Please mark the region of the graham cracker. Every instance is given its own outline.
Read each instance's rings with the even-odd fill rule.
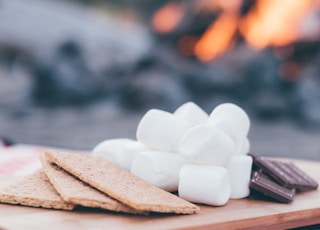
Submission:
[[[38,207],[58,209],[71,210],[75,207],[75,205],[65,202],[60,196],[51,184],[48,179],[46,175],[42,170],[39,170],[34,173],[25,177],[17,182],[3,189],[0,193],[0,202],[3,203],[14,204],[18,204],[26,206]]]
[[[48,159],[76,177],[103,192],[125,204],[137,210],[148,212],[175,213],[180,214],[192,214],[198,212],[201,208],[187,201],[182,199],[175,195],[159,188],[122,169],[104,158],[87,154],[51,151],[46,151],[45,155]]]
[[[99,191],[75,177],[53,163],[48,160],[44,155],[45,154],[40,154],[40,159],[44,170],[51,183],[61,196],[66,202],[87,207],[100,208],[112,211],[130,213],[138,213],[138,211],[127,206],[103,193]]]

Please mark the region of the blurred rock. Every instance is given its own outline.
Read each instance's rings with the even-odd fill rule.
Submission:
[[[110,16],[105,12],[78,4],[66,1],[34,0],[27,1],[19,0],[2,0],[0,6],[0,58],[4,64],[20,70],[19,66],[12,64],[21,59],[27,67],[23,70],[28,72],[31,78],[23,81],[29,81],[32,86],[30,94],[37,104],[52,106],[52,105],[79,104],[94,100],[104,92],[103,86],[107,84],[104,74],[107,69],[117,66],[119,69],[134,62],[142,57],[149,49],[152,43],[152,38],[145,27],[141,26],[139,22],[132,22],[118,16]],[[15,81],[13,85],[19,83]]]
[[[131,76],[129,81],[122,90],[122,91],[119,95],[121,98],[121,104],[125,107],[130,109],[137,110],[155,107],[161,109],[172,111],[184,102],[188,100],[188,95],[185,89],[176,77],[175,75],[169,72],[164,69],[160,69],[156,67],[151,69],[143,71],[142,73],[136,73],[135,76]]]
[[[302,76],[297,85],[297,94],[300,100],[299,106],[301,107],[299,112],[300,119],[299,121],[301,125],[306,126],[310,128],[320,128],[320,92],[319,88],[320,84],[320,79],[319,72],[314,69],[309,69],[309,71],[306,71]]]
[[[203,63],[193,57],[187,57],[178,51],[177,42],[180,36],[190,33],[202,34],[209,23],[216,18],[219,12],[209,15],[194,15],[181,26],[166,36],[150,32],[149,24],[136,21],[130,22],[118,16],[112,15],[97,9],[72,2],[41,0],[2,0],[0,7],[0,63],[5,67],[0,76],[4,82],[0,87],[0,107],[14,109],[16,114],[22,115],[28,112],[28,107],[36,105],[50,108],[62,106],[82,106],[103,101],[133,111],[139,111],[151,108],[156,108],[172,111],[186,101],[193,101],[209,112],[217,105],[223,102],[237,103],[257,118],[267,120],[287,119],[306,126],[320,127],[319,108],[320,66],[320,43],[316,41],[305,42],[297,41],[285,47],[269,47],[259,51],[250,49],[239,35],[238,39],[233,49],[225,53],[211,62]]]
[[[2,0],[0,10],[0,44],[15,46],[28,53],[32,54],[36,60],[50,58],[57,48],[67,41],[73,41],[79,44],[88,62],[89,69],[93,71],[98,71],[111,65],[129,63],[143,55],[150,48],[151,42],[151,38],[145,28],[139,24],[134,22],[130,23],[123,19],[100,12],[93,8],[87,7],[67,1],[33,0],[28,1],[18,0]]]

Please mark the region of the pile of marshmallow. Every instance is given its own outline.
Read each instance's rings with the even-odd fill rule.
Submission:
[[[187,102],[176,109],[174,113],[153,109],[148,111],[142,118],[137,128],[136,135],[137,140],[123,138],[106,140],[100,143],[93,149],[92,154],[102,156],[144,180],[170,192],[177,191],[180,197],[191,202],[217,206],[225,205],[229,199],[236,199],[243,198],[249,195],[249,184],[251,175],[252,159],[248,154],[250,146],[248,138],[250,123],[249,117],[243,109],[236,105],[231,103],[220,104],[209,114],[193,102]]]

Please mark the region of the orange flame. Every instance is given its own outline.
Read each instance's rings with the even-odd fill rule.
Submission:
[[[245,16],[241,16],[239,12],[242,4],[242,0],[196,0],[193,6],[197,12],[206,12],[210,11],[221,12],[219,16],[207,29],[199,38],[191,35],[186,35],[181,37],[178,42],[178,48],[184,55],[189,56],[195,55],[199,60],[207,62],[213,60],[227,51],[235,44],[235,36],[239,32],[250,46],[256,49],[262,49],[268,46],[273,46],[277,47],[287,45],[299,39],[303,39],[308,36],[302,35],[305,29],[301,23],[305,16],[315,8],[320,7],[320,0],[257,0],[255,4]],[[154,14],[152,21],[153,28],[160,33],[168,33],[175,29],[181,22],[186,12],[186,6],[181,3],[169,2]]]
[[[238,14],[232,13],[223,13],[217,20],[213,22],[207,30],[202,36],[196,45],[194,50],[195,54],[200,60],[205,61],[209,61],[215,58],[220,55],[226,51],[231,47],[234,40],[234,35],[237,29]]]
[[[153,16],[152,21],[152,25],[155,30],[160,33],[165,34],[170,32],[174,29],[175,29],[182,19],[185,13],[185,8],[180,4],[172,2],[168,2],[168,3],[158,10]]]
[[[261,49],[269,45],[278,46],[286,45],[298,39],[299,35],[298,23],[306,13],[312,6],[312,0],[263,0],[258,0],[255,8],[251,10],[248,14],[240,23],[240,30],[247,42],[254,48]]]
[[[233,10],[237,10],[240,6],[242,2],[242,0],[198,0],[196,1],[195,2],[195,6],[194,6],[197,10],[198,11],[204,11],[204,12],[208,11],[210,12],[220,10],[230,11]]]
[[[239,17],[238,11],[243,0],[216,0],[214,1],[199,2],[202,4],[202,8],[218,9],[222,10],[221,15],[212,23],[201,37],[195,46],[194,53],[199,60],[204,61],[209,61],[217,57],[225,52],[231,48],[234,42],[234,36],[237,30]]]

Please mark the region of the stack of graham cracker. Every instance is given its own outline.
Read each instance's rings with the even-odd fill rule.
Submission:
[[[14,184],[0,192],[0,202],[5,203],[47,208],[71,210],[78,206],[100,208],[112,211],[119,212],[139,214],[145,214],[151,212],[186,214],[192,214],[199,211],[199,207],[172,194],[150,184],[144,181],[103,158],[86,154],[46,151],[39,156],[42,164],[42,169]]]

